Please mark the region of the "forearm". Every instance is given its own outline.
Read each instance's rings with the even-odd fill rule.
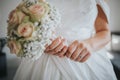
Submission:
[[[101,49],[101,48],[105,47],[106,44],[111,40],[110,31],[104,30],[105,31],[101,31],[97,33],[92,37],[84,41],[88,43],[91,49],[91,51],[96,51]]]
[[[98,15],[95,22],[95,28],[96,34],[91,38],[85,41],[88,42],[89,45],[92,51],[96,51],[99,50],[105,46],[111,39],[110,31],[107,18],[101,7],[98,5],[97,4],[98,10]]]

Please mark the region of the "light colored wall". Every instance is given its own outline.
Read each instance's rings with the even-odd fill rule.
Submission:
[[[108,3],[110,7],[111,13],[111,18],[110,27],[111,31],[119,31],[120,33],[120,0],[108,0]],[[120,49],[120,37],[114,37],[114,39],[112,41],[112,49],[115,50],[119,51]]]
[[[111,18],[110,27],[111,31],[120,31],[120,0],[108,0],[108,2],[111,12]]]
[[[2,29],[3,31],[2,26],[2,7],[0,2],[0,38],[2,35]]]
[[[9,12],[13,9],[16,7],[14,6],[17,6],[21,0],[0,0],[0,14],[3,14],[1,16],[3,17],[1,18],[0,19],[1,19],[0,24],[0,37],[2,37],[6,36],[7,30],[6,32],[7,25],[6,20],[7,22]]]

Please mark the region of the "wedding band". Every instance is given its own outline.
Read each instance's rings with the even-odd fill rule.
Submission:
[[[83,58],[81,57],[83,56],[79,55],[80,58]]]

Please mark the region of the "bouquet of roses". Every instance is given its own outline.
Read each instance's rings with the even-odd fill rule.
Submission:
[[[11,12],[9,16],[8,25],[7,29],[8,33],[7,35],[9,36],[7,38],[8,42],[8,46],[10,49],[11,53],[15,53],[18,57],[23,57],[28,58],[37,59],[44,53],[45,47],[46,44],[50,44],[51,42],[50,38],[55,35],[53,33],[55,29],[55,27],[59,25],[60,21],[61,18],[59,13],[55,7],[50,5],[49,3],[41,1],[29,0],[24,0]]]

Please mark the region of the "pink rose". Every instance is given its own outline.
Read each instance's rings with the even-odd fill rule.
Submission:
[[[10,52],[16,54],[18,54],[21,48],[21,47],[20,43],[19,43],[14,40],[12,40],[8,42],[8,47],[10,48]]]
[[[45,7],[39,4],[34,4],[36,5],[33,5],[28,8],[32,16],[33,14],[34,16],[34,18],[40,19],[42,15],[43,16],[45,12]]]
[[[20,11],[14,10],[10,13],[9,17],[9,21],[7,21],[11,24],[17,24],[21,23],[23,19],[25,16],[25,14]]]
[[[32,23],[28,22],[29,23],[24,23],[18,26],[18,27],[17,31],[19,35],[25,37],[26,38],[31,37],[34,30],[34,27]]]

